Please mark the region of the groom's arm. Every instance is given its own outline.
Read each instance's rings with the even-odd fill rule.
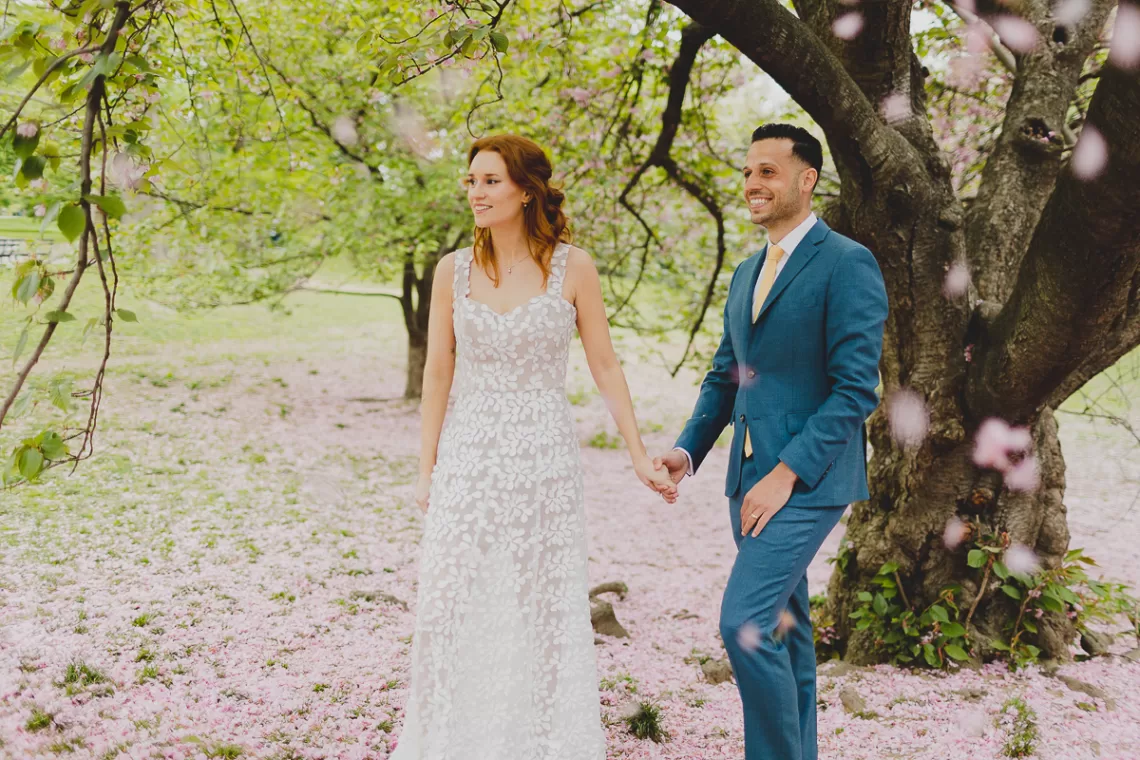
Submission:
[[[785,447],[778,457],[810,488],[815,488],[835,459],[858,433],[879,402],[875,391],[878,381],[878,366],[882,350],[883,328],[888,312],[888,302],[881,272],[871,252],[860,245],[840,257],[830,277],[826,299],[826,329],[827,369],[831,386],[829,396],[802,429]]]
[[[692,475],[702,462],[731,419],[737,391],[739,386],[737,364],[732,347],[729,326],[729,317],[732,292],[740,267],[738,266],[732,277],[724,308],[724,327],[721,341],[713,358],[711,367],[701,385],[700,393],[692,414],[674,446],[684,452],[689,461],[689,474]]]

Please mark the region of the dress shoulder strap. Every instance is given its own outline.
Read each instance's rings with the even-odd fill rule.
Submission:
[[[556,245],[551,258],[551,274],[547,289],[561,295],[566,272],[570,248],[570,244],[561,242]]]
[[[455,251],[453,291],[453,299],[466,298],[469,294],[471,265],[473,257],[473,249],[469,247]]]

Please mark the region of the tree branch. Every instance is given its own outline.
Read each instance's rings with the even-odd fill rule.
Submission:
[[[1135,210],[1140,204],[1140,125],[1134,115],[1140,112],[1140,72],[1108,68],[1104,74],[1091,103],[1086,126],[1098,129],[1108,145],[1110,160],[1098,178],[1083,182],[1068,171],[1062,174],[1035,231],[1011,295],[989,329],[983,333],[970,374],[967,401],[976,419],[996,414],[1015,421],[1030,419],[1039,409],[1111,365],[1140,341],[1140,226],[1135,223]]]
[[[1048,7],[1038,2],[1026,3],[1021,8],[1042,39],[1033,51],[1020,55],[1012,91],[1006,105],[1001,131],[983,169],[977,197],[966,215],[966,238],[976,285],[983,300],[1001,305],[1013,287],[1019,265],[1062,167],[1067,114],[1077,89],[1082,68],[1094,49],[1114,0],[1093,0],[1092,8],[1076,28],[1065,32],[1066,44],[1052,43],[1055,22]]]

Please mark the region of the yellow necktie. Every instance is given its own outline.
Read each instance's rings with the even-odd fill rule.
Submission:
[[[771,243],[760,278],[759,284],[754,296],[752,311],[752,322],[755,323],[762,307],[773,286],[776,276],[777,266],[784,256],[786,252],[777,245]],[[752,456],[752,448],[747,427],[745,428],[744,451],[744,457]]]

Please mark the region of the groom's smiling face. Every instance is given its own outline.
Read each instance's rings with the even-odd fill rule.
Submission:
[[[771,138],[754,141],[750,146],[743,170],[745,199],[748,205],[753,223],[768,227],[781,221],[798,216],[806,206],[810,206],[810,189],[813,179],[804,177],[805,171],[812,169],[809,165],[793,153],[793,141],[789,139]]]

